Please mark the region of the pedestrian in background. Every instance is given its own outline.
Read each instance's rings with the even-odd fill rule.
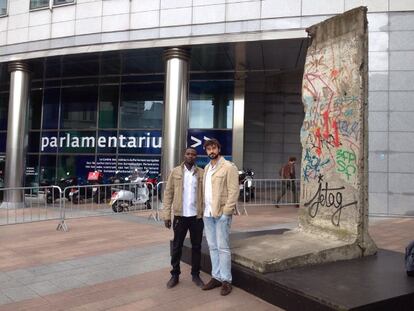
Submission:
[[[280,200],[285,194],[290,189],[293,195],[293,198],[295,205],[297,208],[299,207],[296,187],[296,183],[295,178],[296,180],[295,167],[296,157],[292,156],[288,158],[288,163],[282,166],[282,167],[279,172],[280,177],[283,179],[282,182],[282,187],[281,192],[277,197],[276,203],[276,207],[279,208],[279,204],[278,206]]]

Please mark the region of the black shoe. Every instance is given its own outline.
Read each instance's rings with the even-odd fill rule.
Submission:
[[[201,276],[195,275],[192,276],[192,281],[196,286],[201,288],[205,285],[201,278],[199,277]]]
[[[175,276],[173,275],[167,283],[167,288],[170,288],[168,289],[175,287],[179,282],[179,276]]]

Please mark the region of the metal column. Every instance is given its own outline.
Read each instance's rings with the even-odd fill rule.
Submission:
[[[164,51],[165,66],[166,70],[165,77],[164,106],[163,138],[162,151],[162,179],[166,180],[172,168],[178,165],[182,159],[184,149],[185,149],[187,140],[188,118],[188,77],[190,53],[186,48],[169,48]]]
[[[25,159],[27,144],[26,134],[27,130],[27,113],[29,96],[30,82],[30,74],[28,64],[18,61],[9,64],[9,71],[11,75],[9,104],[6,154],[5,175],[5,188],[14,188],[23,187],[24,183],[25,165]],[[24,190],[5,191],[5,197],[1,207],[12,208],[24,207]]]
[[[245,101],[245,83],[246,75],[245,71],[246,65],[246,50],[245,43],[236,43],[235,46],[235,56],[236,60],[235,69],[236,70],[235,75],[234,98],[233,117],[233,132],[232,155],[233,160],[232,160],[239,169],[242,169],[244,165],[244,123]]]

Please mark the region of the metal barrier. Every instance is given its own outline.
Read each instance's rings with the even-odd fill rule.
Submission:
[[[123,213],[150,212],[149,218],[158,219],[156,208],[154,210],[154,196],[158,187],[150,186],[146,183],[137,183],[100,184],[90,185],[74,186],[66,187],[62,192],[62,210],[61,221],[58,226],[57,230],[67,231],[66,219],[102,216],[107,215],[111,215]]]
[[[160,183],[159,181],[156,187],[157,191],[156,209],[156,218],[158,221],[161,220],[160,215],[160,209],[161,211],[163,209],[163,205],[162,201],[163,197],[163,191],[162,186],[166,184],[166,181],[161,181]]]
[[[243,201],[243,209],[245,214],[248,215],[246,207],[251,206],[267,206],[271,205],[277,207],[283,205],[299,205],[300,183],[300,179],[252,179],[250,180],[246,180],[240,190],[240,200]]]
[[[27,223],[50,220],[56,220],[62,218],[61,197],[62,191],[60,187],[56,186],[42,186],[38,187],[0,188],[0,225],[5,225]]]

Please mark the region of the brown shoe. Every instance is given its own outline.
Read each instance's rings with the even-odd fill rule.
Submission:
[[[222,284],[221,282],[213,278],[211,278],[211,280],[206,284],[202,287],[202,290],[210,290],[221,286]]]
[[[232,285],[228,282],[224,281],[222,285],[221,292],[220,292],[222,296],[225,296],[231,293],[232,289]]]

